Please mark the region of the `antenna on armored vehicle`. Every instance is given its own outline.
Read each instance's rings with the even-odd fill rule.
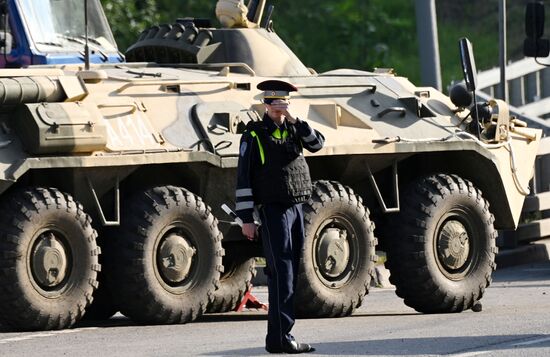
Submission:
[[[84,52],[85,66],[85,70],[89,70],[90,68],[90,56],[89,49],[88,28],[88,0],[84,0],[84,13],[85,39]]]
[[[477,102],[476,97],[475,91],[477,86],[477,77],[475,61],[473,54],[472,46],[470,41],[466,38],[461,38],[459,41],[460,56],[464,79],[467,90],[472,93],[474,104],[471,110],[474,112],[472,118],[476,126],[476,130],[477,138],[480,139],[481,135],[479,121],[479,110]]]
[[[274,5],[269,5],[267,12],[266,18],[263,26],[264,28],[269,30],[272,29],[272,23],[271,18],[273,13],[274,7]]]

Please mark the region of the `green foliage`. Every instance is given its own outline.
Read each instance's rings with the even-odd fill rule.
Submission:
[[[393,67],[398,74],[408,77],[413,83],[420,84],[420,66],[418,54],[414,0],[350,0],[328,1],[310,0],[267,0],[276,7],[273,16],[274,28],[279,35],[307,66],[321,72],[337,68],[352,68],[370,70],[376,67]],[[488,0],[481,2],[474,0],[437,0],[438,28],[443,84],[448,85],[450,80],[462,79],[458,56],[458,38],[467,36],[473,42],[478,69],[487,69],[498,65],[498,0]],[[214,11],[216,0],[189,0],[185,1],[163,0],[102,0],[104,7],[120,49],[124,52],[137,38],[142,30],[159,23],[173,23],[175,19],[184,17],[215,18]],[[508,27],[509,41],[508,52],[511,58],[521,57],[521,42],[523,38],[523,7],[526,0],[509,2],[508,9],[509,16]]]
[[[156,10],[157,0],[135,0],[131,1],[125,0],[110,0],[102,2],[105,12],[111,26],[115,38],[121,51],[122,51],[135,41],[140,32],[154,24],[159,22],[160,16]]]
[[[413,7],[412,1],[399,4],[384,0],[350,0],[321,2],[312,0],[301,0],[299,8],[289,0],[279,0],[274,15],[275,29],[304,63],[320,72],[343,67],[370,70],[375,67],[394,67],[399,72],[403,71],[415,61],[415,56],[410,56],[410,51],[414,52],[416,47],[414,18],[393,16],[397,11],[410,12]]]

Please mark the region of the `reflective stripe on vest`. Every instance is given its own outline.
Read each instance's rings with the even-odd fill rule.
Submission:
[[[272,134],[273,137],[280,140],[282,139],[286,139],[288,136],[288,132],[285,128],[285,130],[283,130],[282,135],[279,128],[277,128]]]
[[[258,136],[255,132],[256,131],[250,131],[251,136],[256,139],[258,146],[260,154],[262,165],[265,164],[265,156],[263,147]],[[282,133],[278,127],[272,134],[273,138],[281,140],[282,139],[286,139],[288,136],[288,132],[285,128]]]
[[[256,131],[251,131],[250,133],[253,138],[256,138],[257,143],[259,148],[260,156],[262,164],[262,165],[265,164],[265,156],[264,152],[263,147],[258,136],[255,132]]]

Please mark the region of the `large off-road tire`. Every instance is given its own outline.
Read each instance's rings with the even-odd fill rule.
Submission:
[[[497,251],[495,240],[497,235],[493,226],[494,218],[489,209],[489,204],[483,197],[481,191],[470,182],[455,175],[439,174],[422,178],[412,183],[402,196],[401,211],[395,219],[394,232],[391,236],[387,253],[387,265],[391,273],[390,282],[396,286],[396,294],[404,299],[405,304],[420,312],[429,313],[459,312],[471,308],[482,296],[486,287],[490,285],[492,272],[496,266],[494,262]]]
[[[240,304],[246,292],[251,286],[252,279],[255,275],[255,259],[244,256],[240,256],[240,251],[239,246],[230,246],[225,249],[225,254],[223,261],[224,271],[220,279],[219,288],[214,292],[213,297],[207,308],[207,312],[212,313],[222,313],[232,311]]]
[[[208,206],[197,196],[182,188],[171,186],[162,186],[153,188],[138,194],[131,199],[122,218],[120,236],[116,250],[119,257],[113,261],[112,278],[110,282],[116,304],[122,313],[137,322],[162,324],[175,323],[186,323],[194,320],[204,312],[219,280],[222,264],[223,250],[221,246],[221,234],[218,229],[218,223]]]
[[[93,295],[93,301],[86,309],[85,315],[83,316],[83,320],[92,321],[100,321],[107,320],[117,313],[118,309],[114,302],[114,301],[110,287],[106,282],[102,272],[98,273],[98,279],[99,285]]]
[[[113,254],[112,244],[110,244],[113,233],[108,228],[115,228],[113,227],[102,227],[97,229],[99,236],[96,242],[101,249],[101,254],[99,258],[99,262],[101,265],[101,270],[97,275],[98,286],[93,295],[93,301],[86,309],[85,315],[83,316],[83,320],[90,321],[100,321],[107,320],[118,312],[118,307],[115,305],[113,295],[110,287],[107,281],[107,276],[110,274],[111,268],[109,261],[117,258]]]
[[[75,324],[83,315],[86,307],[90,304],[94,290],[97,286],[96,276],[100,269],[98,258],[100,252],[96,244],[96,232],[91,225],[91,219],[83,210],[82,205],[74,201],[72,197],[53,188],[30,188],[16,191],[4,199],[0,207],[0,322],[16,330],[46,330],[67,328]]]
[[[376,240],[373,233],[374,225],[369,218],[369,212],[360,199],[351,189],[336,182],[315,181],[312,198],[304,206],[305,240],[295,298],[295,306],[296,314],[301,317],[337,317],[350,315],[362,302],[366,294],[374,271]]]

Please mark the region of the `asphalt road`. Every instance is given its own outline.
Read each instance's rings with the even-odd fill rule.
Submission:
[[[482,300],[483,312],[469,311],[457,314],[424,315],[407,308],[391,289],[373,289],[360,309],[352,317],[333,319],[299,320],[293,331],[297,339],[312,343],[317,349],[316,356],[332,355],[407,356],[447,355],[457,357],[482,356],[550,356],[550,262],[508,268],[495,272],[493,283]],[[247,312],[205,316],[193,324],[162,326],[138,326],[122,316],[116,316],[105,323],[78,327],[70,330],[51,332],[22,333],[0,332],[0,356],[186,356],[193,355],[216,356],[220,355],[235,356],[264,355],[263,343],[266,326],[266,316],[264,311],[247,311]],[[265,288],[255,288],[254,292],[261,300],[266,300]]]

